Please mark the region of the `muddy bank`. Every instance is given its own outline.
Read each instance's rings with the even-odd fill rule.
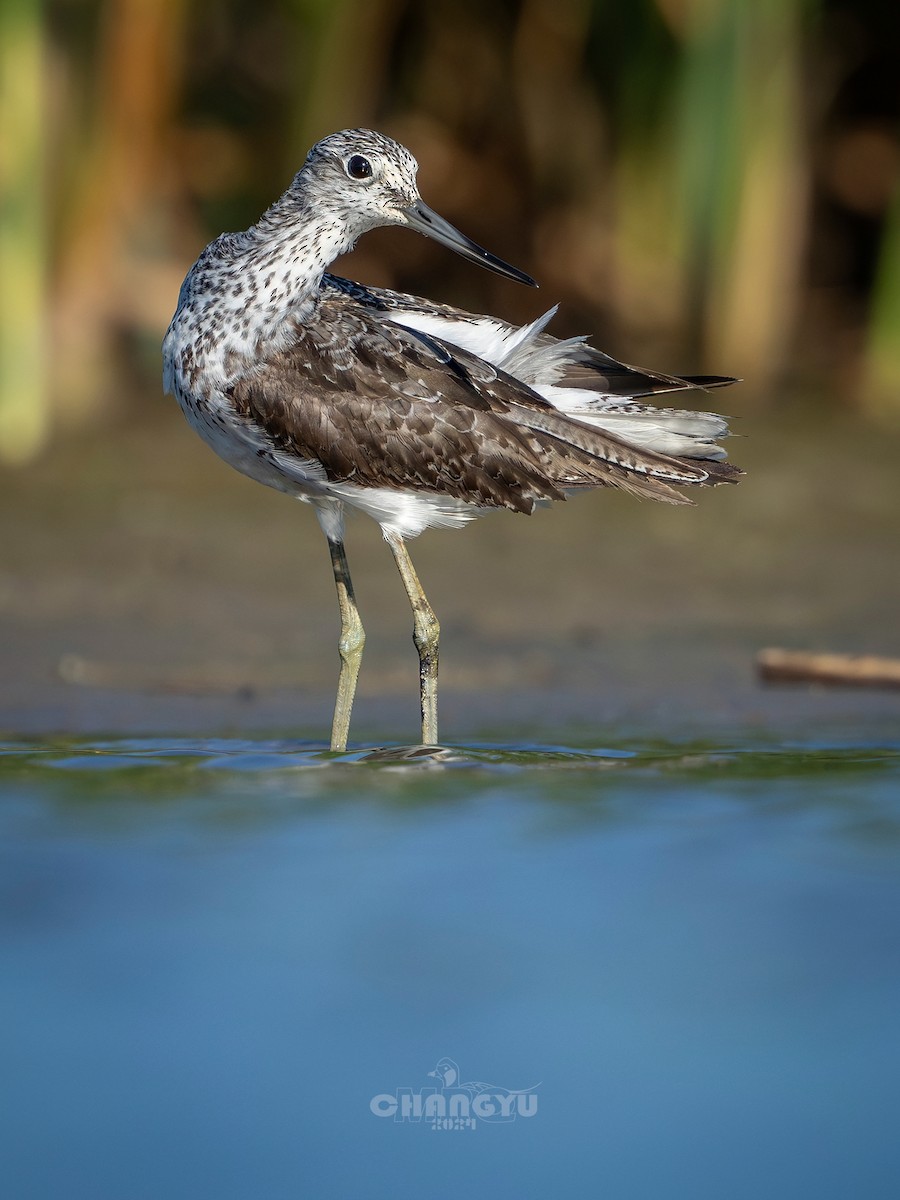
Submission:
[[[463,532],[432,532],[412,543],[413,558],[443,626],[441,682],[442,734],[447,741],[514,735],[596,741],[616,735],[695,736],[732,727],[796,731],[893,728],[900,709],[898,694],[761,687],[753,677],[752,654],[765,645],[882,654],[900,654],[896,613],[900,587],[900,437],[841,423],[787,425],[768,418],[737,423],[748,436],[732,441],[732,456],[750,471],[743,485],[702,494],[697,508],[671,509],[599,492],[528,518],[493,514]],[[327,736],[336,674],[337,615],[326,549],[312,511],[230,472],[189,431],[174,412],[88,442],[62,442],[36,467],[0,477],[0,500],[6,518],[0,529],[0,729],[7,734],[273,730],[313,739]],[[368,638],[353,733],[356,740],[415,740],[416,664],[403,589],[375,526],[359,517],[349,523],[348,552]]]

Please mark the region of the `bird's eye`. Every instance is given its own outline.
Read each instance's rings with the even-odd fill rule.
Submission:
[[[363,156],[359,155],[353,155],[347,160],[345,168],[350,177],[357,180],[361,180],[369,177],[373,174],[372,166],[369,160]]]

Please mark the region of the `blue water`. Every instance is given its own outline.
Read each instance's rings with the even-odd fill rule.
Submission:
[[[4,1194],[17,1200],[185,1198],[578,1197],[628,1198],[895,1197],[900,1193],[900,745],[647,744],[593,749],[476,746],[422,758],[394,751],[333,756],[298,742],[150,740],[13,742],[0,746]],[[488,1082],[487,1096],[532,1087],[536,1112],[504,1123],[470,1115],[474,1089],[456,1088],[472,1119],[463,1129],[373,1115],[370,1101],[437,1087],[432,1071],[443,1057],[459,1065],[460,1083]]]

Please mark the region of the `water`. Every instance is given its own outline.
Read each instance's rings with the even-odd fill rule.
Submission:
[[[0,479],[0,625],[0,826],[2,1195],[13,1200],[352,1200],[502,1196],[559,1200],[840,1200],[900,1195],[900,1038],[900,746],[896,692],[760,687],[752,663],[763,646],[900,656],[900,481],[897,436],[828,418],[819,406],[794,427],[748,416],[735,454],[750,473],[742,486],[702,496],[695,510],[642,505],[600,492],[527,519],[488,518],[463,533],[433,533],[414,542],[414,562],[442,623],[441,735],[460,748],[429,760],[390,746],[418,731],[418,677],[408,607],[390,557],[372,523],[349,523],[348,550],[368,638],[350,736],[372,748],[337,757],[271,731],[322,739],[330,724],[337,670],[337,614],[326,550],[311,512],[238,476],[200,448],[179,415],[58,447],[36,466]],[[451,1130],[371,1112],[441,1086],[449,1104],[534,1087],[535,1115]],[[448,1088],[446,1059],[489,1090]],[[865,463],[846,488],[847,462]]]
[[[1,748],[5,1192],[17,1198],[300,1197],[497,1196],[536,1197],[896,1197],[900,1176],[896,1118],[900,1101],[900,743],[882,739],[780,742],[735,733],[717,743],[655,741],[599,747],[477,744],[422,758],[396,748],[332,756],[314,744],[272,739],[129,738],[8,740]],[[437,1086],[431,1072],[445,1056],[459,1065],[461,1080],[535,1091],[535,1114],[456,1130],[373,1115],[370,1101]]]

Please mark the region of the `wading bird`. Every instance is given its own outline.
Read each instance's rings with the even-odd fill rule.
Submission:
[[[535,287],[533,279],[475,244],[424,204],[417,189],[417,162],[403,146],[379,133],[358,129],[331,135],[315,145],[287,190],[247,232],[222,234],[204,250],[184,281],[163,348],[165,390],[174,394],[191,425],[222,458],[251,478],[313,505],[329,546],[341,617],[339,681],[330,748],[345,750],[364,640],[343,543],[345,507],[358,508],[378,521],[411,602],[420,667],[422,744],[437,744],[436,694],[439,628],[404,543],[430,526],[459,527],[480,514],[499,507],[530,515],[536,506],[591,487],[614,487],[668,503],[690,503],[676,488],[734,482],[742,472],[727,463],[717,440],[728,433],[726,420],[713,413],[653,407],[642,398],[734,382],[720,376],[675,377],[629,367],[589,346],[584,338],[557,340],[544,331],[555,309],[524,327],[384,289],[366,287],[328,274],[325,269],[367,230],[392,224],[413,229],[502,276]]]

